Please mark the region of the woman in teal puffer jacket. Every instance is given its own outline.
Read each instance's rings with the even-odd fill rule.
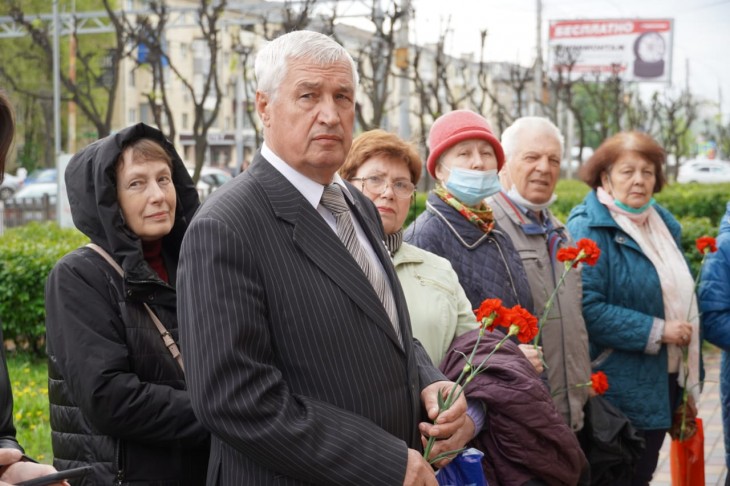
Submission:
[[[699,388],[699,336],[696,307],[687,321],[688,310],[697,303],[692,298],[694,283],[680,246],[680,225],[668,211],[654,203],[653,194],[661,189],[664,183],[663,169],[665,154],[662,148],[645,133],[632,132],[618,134],[604,141],[583,169],[582,179],[594,189],[571,213],[567,225],[575,239],[589,238],[595,241],[603,253],[595,266],[583,268],[583,311],[588,333],[593,367],[606,373],[610,387],[605,397],[626,415],[646,440],[646,450],[639,460],[631,482],[632,486],[648,485],[656,467],[659,451],[672,421],[672,413],[679,404],[680,390],[684,383],[681,347],[688,346],[690,360],[688,385],[692,410]]]

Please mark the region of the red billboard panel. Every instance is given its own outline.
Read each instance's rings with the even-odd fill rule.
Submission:
[[[673,19],[614,19],[584,20],[560,20],[550,21],[549,36],[549,67],[551,75],[556,76],[560,73],[573,79],[580,77],[601,79],[615,74],[627,81],[658,82],[670,83],[671,76]]]

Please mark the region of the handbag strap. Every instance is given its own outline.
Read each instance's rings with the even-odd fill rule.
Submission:
[[[160,320],[148,305],[146,302],[143,305],[154,323],[165,345],[184,373],[184,368],[181,353],[171,334],[167,330]],[[85,246],[95,251],[105,259],[117,272],[120,276],[124,276],[123,270],[103,248],[93,243],[90,243]]]

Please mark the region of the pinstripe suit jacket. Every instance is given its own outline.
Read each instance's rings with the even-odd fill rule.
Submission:
[[[198,212],[185,236],[178,271],[178,295],[182,346],[193,407],[201,422],[213,433],[208,485],[402,484],[407,462],[407,448],[421,448],[417,424],[423,419],[420,389],[444,377],[431,363],[421,345],[413,339],[403,293],[382,242],[382,229],[375,207],[354,188],[352,209],[382,262],[395,295],[405,347],[401,346],[380,300],[358,265],[322,217],[274,167],[258,154],[250,169],[213,194]]]

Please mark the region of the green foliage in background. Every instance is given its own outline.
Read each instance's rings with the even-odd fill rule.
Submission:
[[[61,229],[54,223],[30,223],[20,227],[7,230],[0,238],[0,311],[5,339],[12,339],[19,345],[37,353],[42,351],[42,344],[45,328],[44,288],[47,277],[57,260],[70,251],[88,242],[87,238],[76,229]]]
[[[725,212],[726,204],[730,199],[730,184],[700,184],[696,183],[680,184],[675,183],[664,188],[656,197],[657,201],[680,220],[686,217],[702,218],[706,217],[716,229],[719,225],[720,221]]]
[[[416,196],[412,202],[410,207],[408,215],[405,222],[403,226],[404,228],[408,227],[411,223],[425,208],[426,201],[427,197],[427,193],[416,193]]]
[[[51,430],[49,422],[49,407],[47,387],[47,365],[45,360],[23,353],[18,354],[10,353],[7,360],[9,374],[13,392],[14,403],[13,418],[18,442],[23,446],[28,456],[42,463],[52,464]]]

